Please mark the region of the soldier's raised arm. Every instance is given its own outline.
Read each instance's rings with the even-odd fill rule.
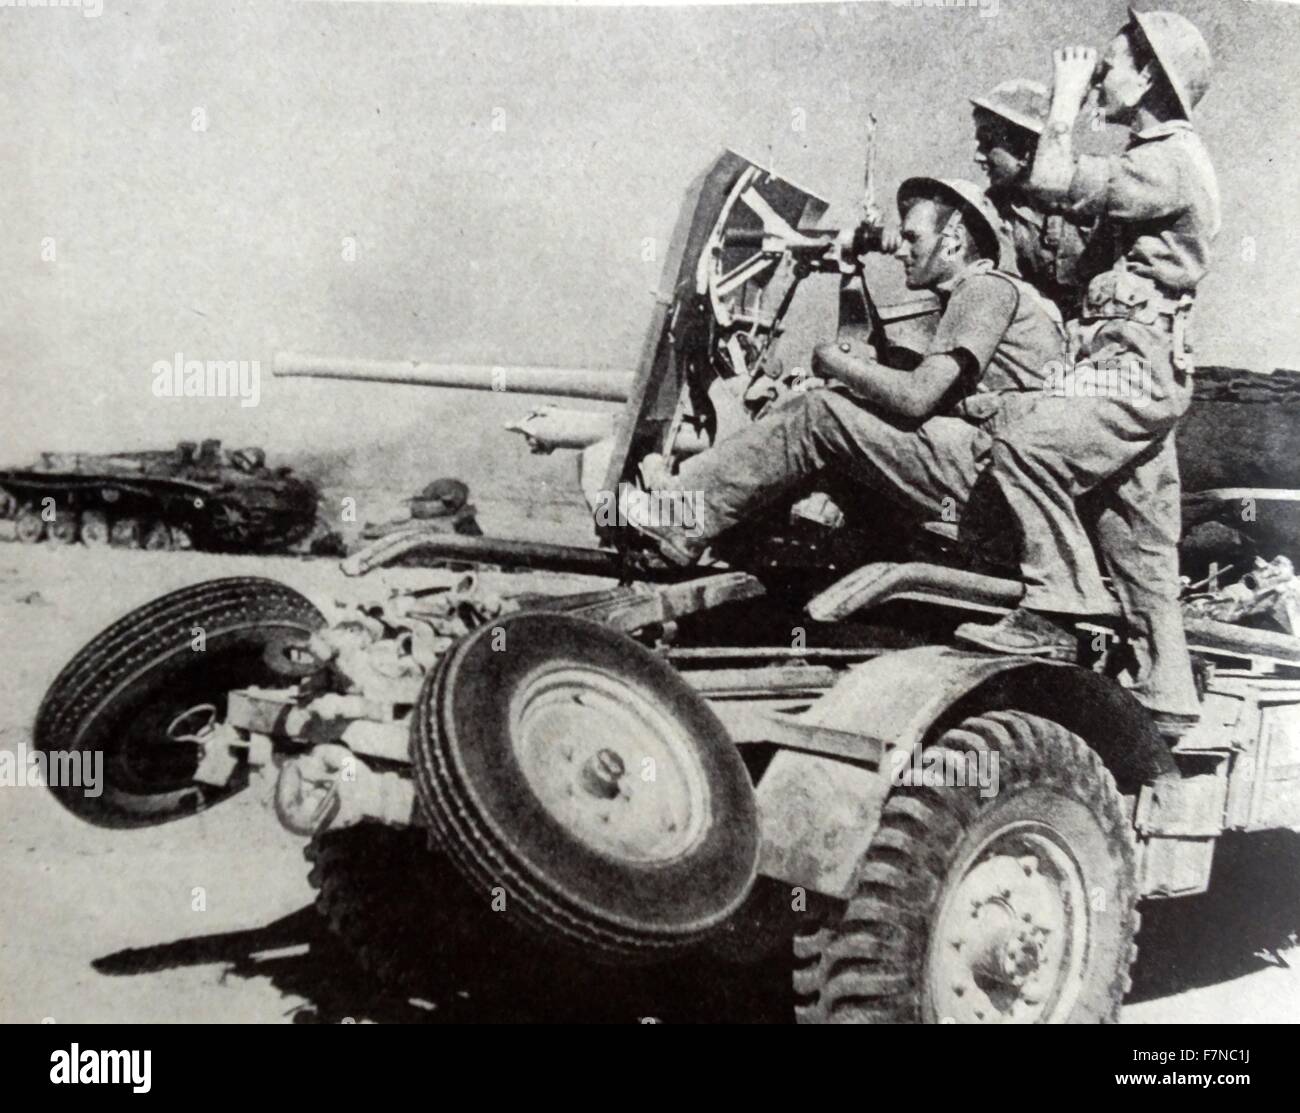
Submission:
[[[1054,78],[1051,102],[1043,132],[1038,142],[1028,185],[1029,191],[1050,204],[1065,201],[1074,177],[1076,164],[1072,139],[1075,122],[1092,85],[1097,68],[1097,52],[1090,47],[1073,46],[1059,49],[1053,54]]]

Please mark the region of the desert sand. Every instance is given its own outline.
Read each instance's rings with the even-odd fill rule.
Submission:
[[[134,832],[97,829],[74,818],[40,787],[5,787],[0,799],[0,1022],[402,1022],[543,1020],[788,1022],[791,1018],[785,973],[780,960],[749,969],[695,961],[652,971],[610,974],[570,960],[518,961],[507,971],[489,948],[450,971],[438,994],[410,999],[383,992],[357,968],[314,911],[301,840],[282,830],[254,788],[198,817]],[[1123,1013],[1125,1022],[1300,1021],[1300,955],[1294,931],[1300,923],[1300,835],[1271,834],[1224,839],[1213,888],[1204,896],[1145,907],[1133,991]],[[382,590],[376,580],[346,581],[332,561],[66,549],[0,544],[0,612],[5,680],[0,715],[0,746],[10,750],[30,740],[30,724],[47,685],[70,655],[108,622],[165,591],[225,574],[264,575],[285,581],[325,607],[341,594]],[[391,582],[424,581],[449,574],[405,569],[381,574]]]

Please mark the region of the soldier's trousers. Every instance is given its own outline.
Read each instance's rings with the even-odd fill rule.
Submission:
[[[837,389],[819,388],[788,396],[768,415],[682,465],[676,480],[678,488],[691,491],[700,507],[700,536],[713,538],[770,503],[778,500],[823,469],[830,469],[940,519],[965,504],[992,440],[984,429],[958,417],[934,417],[918,427],[894,423]]]
[[[1173,433],[1192,396],[1191,376],[1178,373],[1171,363],[1171,337],[1165,322],[1151,325],[1111,318],[1077,325],[1071,348],[1078,363],[1127,372],[1138,359],[1140,390],[1133,392],[1133,378],[1108,382],[1104,373],[1094,382],[1095,395],[1088,396],[1087,379],[1064,380],[1065,396],[1045,395],[996,432],[989,456],[989,471],[1019,523],[1025,607],[1069,614],[1096,614],[1109,609],[1110,602],[1091,554],[1091,543],[1075,499],[1095,490],[1095,535],[1127,623],[1139,666],[1134,694],[1153,710],[1196,715],[1198,707],[1179,606],[1178,546],[1181,524],[1180,487]]]

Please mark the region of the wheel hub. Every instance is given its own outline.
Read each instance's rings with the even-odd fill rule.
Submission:
[[[1067,1016],[1078,994],[1087,942],[1088,918],[1081,872],[1072,855],[1056,834],[1042,824],[1014,824],[991,836],[966,861],[942,903],[936,922],[929,966],[932,1004],[940,1020],[970,1023],[1049,1023]]]
[[[624,679],[612,677],[596,669],[576,665],[544,670],[522,685],[512,710],[512,747],[528,785],[551,816],[586,845],[617,858],[640,862],[667,862],[691,850],[707,827],[707,796],[704,773],[679,725]]]
[[[581,776],[583,787],[594,796],[601,799],[614,799],[621,794],[620,781],[625,772],[625,765],[619,753],[606,748],[598,751],[583,766]]]

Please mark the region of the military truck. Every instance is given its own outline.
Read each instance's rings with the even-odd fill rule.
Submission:
[[[385,593],[328,621],[310,600],[273,580],[239,577],[187,586],[128,614],[91,641],[59,674],[39,707],[33,738],[44,751],[104,750],[107,786],[98,798],[53,788],[60,802],[90,823],[127,828],[190,817],[243,789],[258,771],[275,774],[274,806],[282,824],[307,838],[321,911],[366,967],[402,990],[414,962],[448,955],[447,916],[471,921],[490,905],[534,940],[606,963],[652,963],[711,949],[735,962],[786,951],[800,1022],[1106,1022],[1116,1020],[1134,959],[1140,903],[1204,892],[1222,833],[1300,826],[1300,637],[1198,617],[1185,622],[1203,700],[1200,725],[1171,745],[1126,688],[1126,642],[1114,615],[1080,630],[1077,662],[1054,663],[956,648],[955,625],[1015,606],[1022,585],[971,563],[947,523],[922,523],[865,495],[818,483],[719,541],[713,565],[679,570],[658,562],[617,515],[618,493],[635,489],[641,459],[694,453],[763,414],[786,390],[811,388],[780,366],[774,348],[797,286],[814,272],[838,276],[840,330],[904,358],[932,304],[876,305],[856,243],[823,227],[824,201],[734,152],[723,153],[690,190],[638,368],[629,376],[569,369],[436,367],[285,356],[279,371],[626,400],[618,417],[546,408],[518,425],[541,448],[575,448],[599,543],[562,546],[433,531],[416,521],[342,562],[353,576],[413,555],[531,570],[518,588],[490,592],[474,577]],[[560,588],[560,572],[600,578],[582,591]]]
[[[179,443],[174,450],[98,454],[45,452],[31,467],[0,470],[0,492],[17,541],[160,550],[189,549],[262,552],[282,550],[306,538],[315,526],[318,494],[313,483],[295,476],[289,467],[267,468],[264,450],[256,447],[223,451],[219,439]]]

